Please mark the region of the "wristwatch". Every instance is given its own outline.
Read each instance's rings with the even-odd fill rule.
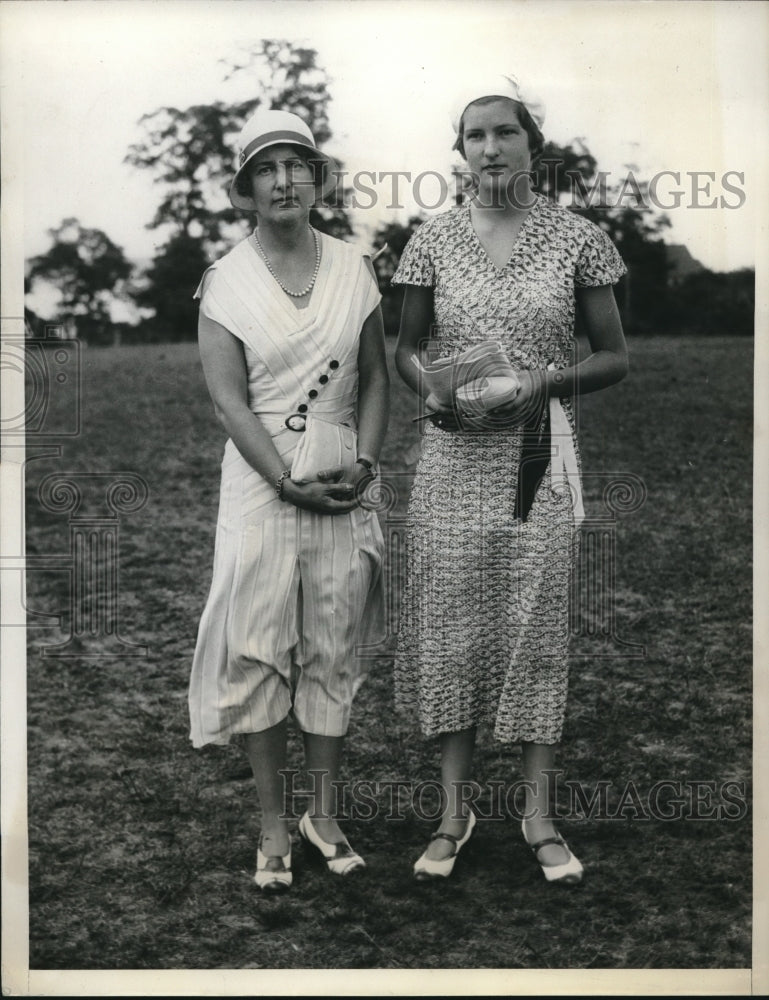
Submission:
[[[373,463],[369,460],[363,457],[358,457],[356,460],[356,464],[361,464],[370,472],[374,471]]]

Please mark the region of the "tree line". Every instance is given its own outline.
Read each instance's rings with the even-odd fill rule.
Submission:
[[[313,49],[278,40],[264,40],[239,61],[225,64],[225,79],[246,78],[260,97],[232,104],[222,102],[185,108],[163,107],[140,118],[138,139],[127,151],[125,162],[151,176],[161,196],[149,227],[165,236],[148,267],[138,271],[106,234],[69,218],[50,231],[51,248],[28,262],[26,291],[32,292],[40,280],[55,285],[61,293],[61,320],[73,319],[78,337],[92,344],[188,340],[196,337],[197,305],[191,296],[207,266],[247,233],[252,223],[229,205],[227,196],[237,135],[246,119],[262,104],[292,111],[307,121],[320,147],[333,139],[329,123],[330,80]],[[673,282],[668,249],[663,237],[670,220],[650,207],[643,182],[635,181],[628,197],[626,177],[610,190],[604,206],[586,201],[571,207],[600,225],[617,245],[629,270],[616,295],[627,333],[678,332],[749,334],[753,332],[754,274],[751,269],[719,274],[701,268]],[[582,139],[563,146],[547,143],[536,172],[535,189],[556,201],[578,189],[589,192],[599,176],[597,163]],[[387,334],[397,333],[403,291],[389,283],[405,244],[425,216],[414,216],[405,223],[391,222],[380,225],[373,239],[374,247],[386,247],[376,261]],[[342,191],[312,211],[311,223],[320,230],[343,239],[354,236]],[[117,300],[133,304],[139,322],[114,323],[109,304]],[[44,323],[30,312],[27,319],[34,335],[42,330]]]

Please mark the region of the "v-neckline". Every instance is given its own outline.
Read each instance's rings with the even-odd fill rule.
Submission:
[[[476,245],[490,266],[498,272],[505,272],[515,256],[533,214],[538,208],[540,201],[540,196],[536,194],[534,202],[524,218],[519,228],[507,259],[502,265],[498,265],[492,258],[482,241],[474,226],[469,203],[465,209],[465,216]]]
[[[308,314],[316,300],[316,292],[321,275],[325,268],[327,255],[322,232],[315,230],[318,238],[320,257],[316,279],[306,305],[298,306],[293,297],[287,294],[277,279],[268,267],[264,258],[255,244],[252,235],[247,238],[252,251],[267,274],[269,279],[274,285],[276,294],[290,309],[297,319],[300,319]]]

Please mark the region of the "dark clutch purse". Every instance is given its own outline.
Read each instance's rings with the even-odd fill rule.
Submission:
[[[550,464],[551,452],[550,411],[545,399],[523,426],[523,438],[518,473],[518,479],[515,503],[515,516],[523,522],[526,521],[531,510],[537,490]]]

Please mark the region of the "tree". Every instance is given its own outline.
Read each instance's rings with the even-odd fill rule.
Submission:
[[[626,165],[627,173],[618,183],[608,186],[601,196],[603,203],[575,209],[603,229],[618,249],[627,267],[627,276],[620,282],[617,298],[624,325],[628,332],[652,332],[666,326],[669,299],[667,249],[663,237],[664,232],[670,225],[669,217],[652,209],[648,194],[648,183],[635,177],[635,166]]]
[[[597,162],[581,138],[576,138],[571,145],[560,146],[552,142],[546,143],[536,168],[534,180],[534,189],[552,200],[560,201],[562,194],[572,194],[575,190],[583,191],[594,181],[597,170]]]
[[[123,284],[130,276],[132,267],[120,247],[113,243],[105,233],[97,229],[84,228],[76,218],[66,218],[59,227],[48,230],[53,244],[46,253],[33,258],[29,261],[28,280],[30,290],[38,279],[49,282],[58,288],[62,296],[61,307],[63,313],[76,319],[78,331],[87,341],[98,343],[109,342],[113,339],[109,308],[111,301],[121,293]]]
[[[668,217],[652,210],[648,194],[648,183],[636,178],[637,167],[625,165],[627,173],[617,182],[610,184],[608,173],[599,171],[597,162],[581,138],[566,146],[547,142],[536,175],[534,188],[553,200],[559,201],[602,228],[619,249],[629,272],[618,287],[617,298],[624,325],[629,332],[659,329],[665,324],[668,304],[667,253],[662,234],[670,225]]]
[[[373,242],[375,248],[386,248],[373,262],[382,296],[382,310],[386,335],[395,336],[399,328],[401,311],[404,294],[402,286],[393,286],[391,281],[406,244],[411,236],[425,219],[420,216],[411,216],[406,225],[391,223],[384,224],[377,229]]]
[[[676,332],[690,332],[725,335],[754,335],[755,285],[755,271],[751,269],[741,269],[732,272],[718,273],[704,270],[688,275],[670,292],[668,326]]]
[[[142,306],[154,310],[155,318],[147,324],[153,336],[194,336],[196,325],[190,318],[195,309],[190,297],[204,269],[214,258],[247,233],[253,222],[229,205],[227,194],[235,166],[236,139],[243,125],[259,106],[276,107],[295,113],[309,125],[319,147],[332,137],[328,121],[329,77],[317,64],[317,51],[284,41],[264,40],[254,50],[245,52],[239,62],[226,64],[225,80],[249,78],[258,97],[228,104],[223,102],[181,108],[163,107],[139,120],[144,137],[128,149],[127,163],[152,173],[162,192],[161,200],[148,228],[168,227],[170,234],[145,275],[146,286],[136,299]],[[310,220],[317,229],[341,238],[353,232],[339,196],[325,199],[323,206],[312,210]]]
[[[128,164],[152,172],[164,192],[149,228],[168,226],[172,233],[183,233],[203,240],[209,253],[221,251],[224,244],[247,231],[248,221],[228,204],[227,191],[233,174],[237,136],[246,120],[260,107],[275,107],[295,113],[308,124],[320,147],[332,136],[328,122],[329,80],[325,71],[317,67],[317,51],[284,41],[262,40],[256,49],[247,53],[239,63],[229,64],[225,80],[248,74],[253,81],[253,90],[262,96],[230,104],[219,101],[209,105],[195,105],[183,110],[166,106],[142,117],[139,123],[144,133],[143,139],[131,146],[126,157]],[[341,205],[332,205],[314,213],[312,222],[320,228],[351,233],[351,228]]]
[[[154,315],[143,323],[143,334],[147,339],[177,341],[195,338],[197,327],[198,306],[192,295],[209,263],[200,240],[184,232],[173,234],[156,256],[144,276],[143,286],[134,293],[134,299],[139,307],[151,309]]]

